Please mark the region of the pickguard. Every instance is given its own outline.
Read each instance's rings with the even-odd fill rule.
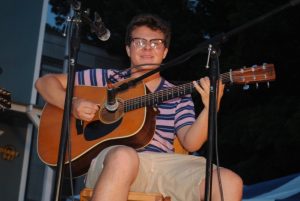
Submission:
[[[113,123],[109,124],[105,124],[98,120],[88,123],[84,130],[84,138],[88,141],[96,140],[97,139],[105,136],[108,134],[109,134],[121,124],[122,120],[122,118],[117,121]]]

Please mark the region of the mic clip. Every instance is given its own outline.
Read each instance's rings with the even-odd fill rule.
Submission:
[[[105,104],[105,108],[110,112],[114,112],[118,109],[119,105],[119,104],[116,98],[116,92],[117,94],[116,88],[113,87],[112,84],[108,84],[107,91],[107,100]]]
[[[96,28],[96,30],[92,30],[101,41],[107,41],[110,37],[110,32],[105,26],[104,22],[103,22],[101,17],[100,16],[96,11],[94,14],[94,24]]]

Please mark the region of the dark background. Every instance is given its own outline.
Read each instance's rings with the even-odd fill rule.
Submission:
[[[140,13],[154,13],[169,21],[172,26],[172,37],[170,49],[166,62],[176,58],[184,53],[193,49],[208,38],[222,33],[226,33],[268,13],[274,13],[275,9],[282,9],[281,11],[270,16],[228,38],[226,42],[221,45],[220,66],[221,72],[226,72],[231,69],[235,70],[245,66],[260,65],[264,63],[270,63],[275,65],[276,73],[276,79],[268,88],[266,83],[261,83],[258,88],[252,84],[248,90],[244,90],[243,86],[231,85],[227,86],[219,114],[219,128],[218,139],[220,164],[237,172],[243,179],[246,185],[299,172],[300,166],[298,153],[300,153],[300,101],[298,80],[300,63],[300,33],[299,29],[300,21],[300,4],[292,6],[288,1],[276,0],[224,0],[212,0],[190,1],[184,0],[108,0],[96,1],[88,0],[82,2],[82,9],[90,8],[91,18],[94,11],[98,12],[112,34],[110,39],[104,43],[90,33],[89,27],[85,26],[81,41],[104,48],[112,55],[124,58],[124,69],[128,63],[125,53],[124,40],[126,26],[133,16]],[[184,63],[162,72],[163,76],[176,83],[190,81],[209,74],[205,67],[207,54],[199,53]],[[51,0],[52,11],[57,14],[57,25],[61,25],[69,11],[68,1],[56,0]],[[195,92],[194,97],[197,112],[199,112],[202,106],[198,96]],[[56,27],[47,26],[48,31],[59,32]],[[205,155],[205,147],[198,152]]]

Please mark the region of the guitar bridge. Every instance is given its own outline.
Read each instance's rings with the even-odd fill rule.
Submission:
[[[83,134],[83,121],[78,119],[76,119],[76,125],[77,135],[79,135]]]

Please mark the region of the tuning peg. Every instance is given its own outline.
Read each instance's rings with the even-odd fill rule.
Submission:
[[[257,65],[252,65],[251,69],[253,73],[254,71],[255,73],[257,66]]]
[[[267,63],[263,63],[262,67],[265,71],[267,64]]]
[[[246,84],[243,86],[243,90],[247,90],[251,87],[247,84]]]
[[[258,89],[259,85],[260,84],[256,83],[256,89]]]
[[[267,87],[270,88],[270,84],[271,83],[267,82]]]

